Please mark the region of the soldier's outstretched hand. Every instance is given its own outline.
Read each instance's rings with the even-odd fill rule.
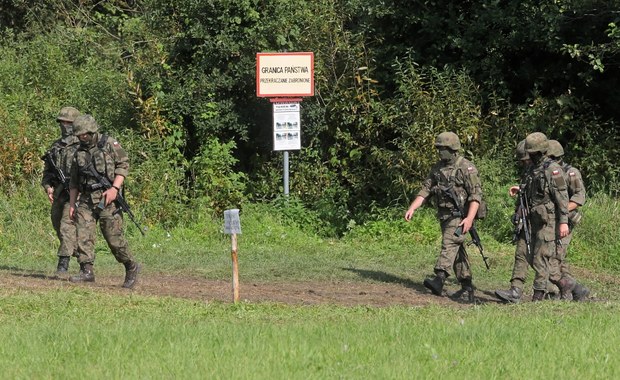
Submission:
[[[512,197],[516,197],[520,190],[519,186],[511,186],[509,190],[509,195]]]

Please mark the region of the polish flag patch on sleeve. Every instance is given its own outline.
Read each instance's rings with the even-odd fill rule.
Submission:
[[[114,141],[113,144],[115,147],[119,147],[121,145],[117,142],[119,141]]]
[[[467,168],[468,172],[473,172],[474,170],[475,169],[471,166]]]
[[[559,170],[553,170],[552,175],[557,175],[561,172]]]

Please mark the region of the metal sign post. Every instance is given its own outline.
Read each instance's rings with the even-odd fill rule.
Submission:
[[[284,195],[289,196],[289,150],[300,150],[301,148],[300,106],[298,102],[289,102],[287,103],[273,103],[273,116],[274,150],[279,151],[283,151],[283,181]]]
[[[287,196],[289,195],[289,152],[284,150],[283,155],[283,167],[284,174],[283,172],[284,177],[283,182],[284,195]]]
[[[301,149],[300,103],[303,97],[314,95],[314,54],[310,52],[257,53],[256,80],[257,96],[270,98],[273,105],[273,132],[274,150],[283,152],[283,179],[284,195],[289,196],[289,151]]]
[[[237,244],[237,234],[241,234],[241,229],[239,215],[239,209],[232,209],[224,211],[224,233],[231,235],[232,241],[232,248],[231,252],[233,279],[232,277],[233,300],[234,303],[238,303],[239,299],[239,272],[238,267]]]

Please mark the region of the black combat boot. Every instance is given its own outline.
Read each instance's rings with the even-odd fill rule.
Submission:
[[[516,286],[511,286],[511,288],[507,290],[497,290],[495,291],[495,295],[503,301],[510,303],[519,303],[521,299],[522,295],[522,289],[515,287]]]
[[[79,273],[77,276],[73,276],[68,279],[72,282],[95,282],[95,277],[92,263],[85,263],[80,265],[81,268]]]
[[[573,301],[581,302],[586,300],[590,293],[590,290],[586,287],[579,283],[576,283],[575,286],[572,291],[572,297]]]
[[[564,277],[559,280],[560,281],[556,284],[560,290],[560,299],[563,300],[572,300],[573,296],[572,292],[576,286],[576,281],[573,279],[569,277]]]
[[[432,280],[428,278],[424,280],[424,286],[430,290],[434,294],[440,296],[442,295],[443,286],[446,278],[446,272],[442,271],[438,271],[435,276]]]
[[[69,266],[70,258],[69,256],[59,256],[57,268],[56,273],[58,275],[62,275],[67,273],[68,271]]]
[[[554,292],[546,292],[544,298],[546,300],[556,300],[560,299],[560,295],[558,293]]]
[[[544,297],[545,291],[543,290],[534,290],[534,292],[532,298],[532,302],[542,301]]]
[[[451,298],[458,299],[460,299],[463,295],[467,294],[467,299],[470,303],[474,303],[475,302],[474,291],[474,287],[471,279],[464,279],[460,281],[461,285],[461,289],[456,292],[452,294]]]
[[[127,288],[132,289],[135,285],[137,281],[137,277],[141,269],[141,264],[134,261],[127,262],[129,263],[124,263],[126,270],[126,274],[124,282],[122,286],[123,288]]]

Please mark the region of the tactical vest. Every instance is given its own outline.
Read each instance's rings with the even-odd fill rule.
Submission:
[[[88,148],[80,147],[75,154],[75,160],[79,174],[79,189],[81,193],[89,194],[95,192],[101,192],[99,181],[91,171],[90,166],[92,165],[95,171],[102,176],[107,177],[112,183],[115,176],[115,162],[107,143],[107,135],[101,135],[96,145]]]
[[[70,177],[74,154],[79,147],[79,141],[77,138],[69,139],[66,138],[57,140],[52,146],[49,151],[56,165],[68,179]],[[48,179],[49,184],[55,188],[56,195],[62,191],[64,187],[57,173],[53,171]]]
[[[463,218],[467,215],[461,215],[460,210],[461,207],[466,214],[469,207],[467,200],[469,196],[465,188],[465,179],[463,173],[460,177],[456,175],[461,169],[461,165],[463,161],[463,156],[458,156],[453,166],[455,167],[439,169],[434,174],[436,184],[433,190],[438,210],[438,216],[440,220],[444,220],[454,216],[459,216]],[[475,219],[482,219],[486,217],[487,211],[486,203],[481,200]],[[452,198],[446,195],[442,189],[448,188],[453,186],[459,205],[457,206]]]

